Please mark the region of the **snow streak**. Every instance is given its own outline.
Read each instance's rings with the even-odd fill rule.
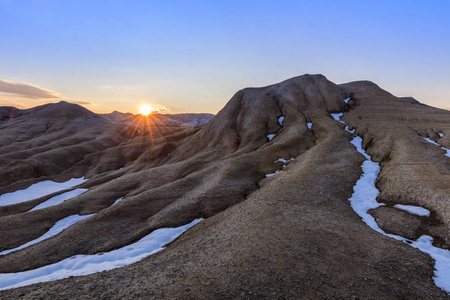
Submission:
[[[379,164],[372,161],[371,158],[362,147],[362,138],[356,135],[351,142],[356,148],[366,159],[362,166],[363,173],[354,187],[354,193],[350,199],[351,205],[354,210],[370,228],[387,236],[406,243],[416,248],[425,253],[429,254],[435,261],[434,281],[437,286],[445,291],[450,295],[450,251],[436,247],[432,245],[433,237],[424,235],[415,241],[407,239],[398,235],[388,234],[380,228],[373,217],[367,211],[385,204],[376,201],[379,192],[375,185],[380,169]],[[343,113],[339,114],[331,114],[337,121],[345,123],[339,120]],[[347,126],[346,130],[350,132]]]
[[[60,183],[49,180],[36,183],[32,185],[26,189],[0,195],[0,206],[3,206],[15,204],[35,199],[57,192],[64,190],[69,189],[82,183],[88,180],[87,179],[81,178],[73,178],[65,182]]]
[[[50,238],[58,234],[70,226],[76,223],[93,215],[95,214],[90,214],[92,215],[84,215],[82,216],[78,215],[74,215],[64,218],[57,222],[51,227],[47,233],[38,238],[13,249],[10,249],[0,252],[0,255],[5,255],[25,248],[38,243],[42,241]]]
[[[448,149],[442,146],[436,142],[432,140],[429,138],[421,137],[425,140],[430,143],[440,147],[442,149],[446,151],[446,154],[445,155],[450,158],[450,149]],[[443,136],[444,135],[440,136],[443,137]]]
[[[150,255],[163,250],[164,245],[172,241],[188,229],[203,219],[196,219],[190,223],[176,228],[163,228],[154,231],[140,240],[127,246],[108,252],[91,255],[76,255],[56,263],[32,270],[15,273],[8,273],[0,274],[0,290],[4,290],[41,282],[51,281],[75,276],[86,275],[103,271],[117,268],[134,263]]]

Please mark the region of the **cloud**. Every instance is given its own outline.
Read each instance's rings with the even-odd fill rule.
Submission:
[[[12,94],[28,98],[35,99],[44,99],[61,98],[56,93],[48,90],[43,89],[33,85],[25,83],[16,83],[11,81],[5,80],[0,79],[0,93]]]
[[[82,101],[69,101],[72,103],[80,105],[94,105],[96,104],[88,102]]]

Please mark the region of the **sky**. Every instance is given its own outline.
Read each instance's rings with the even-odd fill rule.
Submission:
[[[411,96],[424,103],[441,108],[450,108],[450,1],[387,0],[367,1],[312,0],[274,1],[167,1],[35,0],[0,0],[0,106],[12,106],[25,108],[62,100],[79,104],[97,113],[106,113],[114,111],[137,113],[140,105],[146,103],[155,108],[165,106],[167,113],[199,112],[217,113],[238,90],[247,87],[267,86],[303,74],[322,74],[336,84],[359,80],[370,80],[397,96]]]

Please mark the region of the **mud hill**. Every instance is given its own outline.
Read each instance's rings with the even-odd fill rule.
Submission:
[[[200,218],[204,219],[167,246],[164,250],[131,265],[105,272],[32,285],[0,292],[1,298],[46,299],[100,298],[111,299],[161,298],[182,299],[300,299],[334,298],[339,299],[450,299],[449,295],[433,283],[434,259],[408,244],[381,234],[366,225],[349,203],[355,184],[363,173],[361,166],[366,159],[351,143],[356,135],[362,138],[364,151],[382,168],[375,183],[380,192],[378,201],[387,204],[368,211],[383,231],[415,240],[423,235],[433,236],[435,247],[450,249],[450,158],[445,155],[445,148],[450,148],[450,112],[424,105],[412,98],[397,98],[373,83],[365,81],[336,85],[321,75],[305,75],[263,88],[248,88],[237,92],[223,109],[204,126],[165,126],[142,116],[131,124],[113,123],[78,106],[66,103],[53,104],[24,111],[1,108],[0,133],[0,195],[46,180],[61,181],[83,176],[88,180],[75,187],[49,195],[14,204],[0,206],[0,251],[15,248],[43,235],[59,220],[74,215],[92,215],[51,238],[0,257],[0,273],[15,273],[39,268],[81,254],[106,253],[133,243],[159,228],[176,227]],[[36,210],[31,210],[57,194],[77,189],[86,191],[60,204]],[[396,208],[398,204],[419,206],[428,210],[430,216],[418,216]]]

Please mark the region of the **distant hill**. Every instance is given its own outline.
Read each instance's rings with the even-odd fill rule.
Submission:
[[[183,114],[152,114],[148,116],[153,122],[153,124],[163,126],[195,126],[207,123],[214,117],[214,114],[204,113],[185,113]],[[135,119],[141,115],[136,115],[129,113],[123,113],[116,111],[108,114],[99,114],[99,116],[116,123],[129,124],[137,124],[139,119]]]

